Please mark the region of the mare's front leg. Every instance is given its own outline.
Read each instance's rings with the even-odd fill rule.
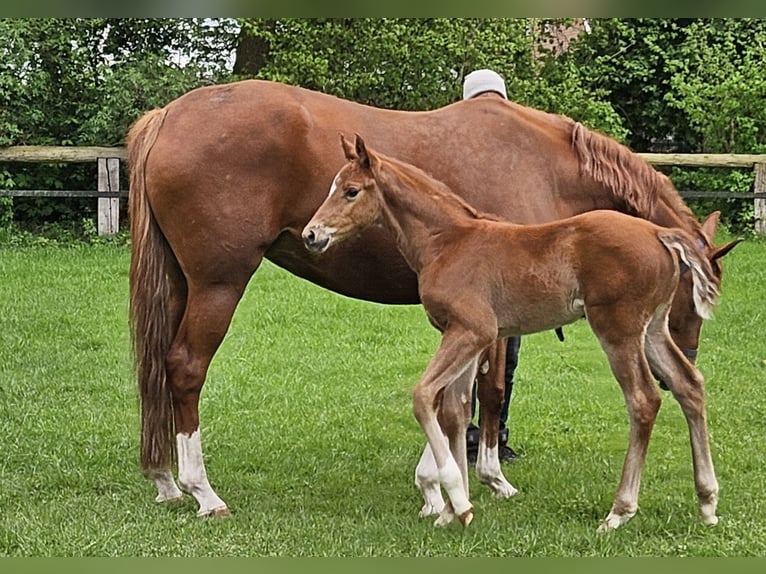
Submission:
[[[208,480],[203,457],[199,420],[199,399],[211,359],[218,348],[228,328],[236,306],[242,294],[243,286],[220,286],[205,288],[190,286],[185,312],[167,359],[169,381],[171,392],[175,422],[178,465],[178,480],[182,489],[192,495],[199,504],[198,516],[222,516],[230,514],[225,502],[215,493]]]
[[[476,471],[479,481],[489,487],[495,496],[502,498],[508,498],[519,492],[506,479],[502,472],[498,454],[498,439],[500,415],[504,399],[505,383],[506,339],[498,339],[489,349],[487,356],[487,368],[480,368],[477,380],[477,390],[481,412],[480,421],[480,440],[476,466]]]
[[[471,376],[479,353],[492,341],[493,337],[471,331],[454,323],[444,332],[440,346],[413,392],[413,411],[426,436],[437,468],[439,483],[445,490],[449,501],[436,523],[442,525],[449,523],[455,514],[465,527],[473,519],[473,509],[468,497],[468,486],[464,479],[466,472],[462,470],[452,453],[439,419],[447,426],[447,432],[454,434],[460,426],[453,408],[448,408],[444,413],[439,413],[446,388],[456,382],[469,382],[465,389],[451,388],[449,402],[462,392],[469,398]],[[465,442],[465,428],[462,437],[456,438]]]

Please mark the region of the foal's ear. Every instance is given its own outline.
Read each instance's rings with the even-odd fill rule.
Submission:
[[[350,161],[356,160],[358,156],[354,148],[353,144],[346,139],[344,134],[341,131],[340,136],[341,142],[344,152],[346,159]]]
[[[355,150],[359,160],[360,165],[365,169],[370,169],[370,154],[369,154],[364,141],[361,136],[357,132],[356,137]]]

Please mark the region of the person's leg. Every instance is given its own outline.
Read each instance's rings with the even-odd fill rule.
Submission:
[[[475,381],[472,388],[471,411],[471,420],[467,428],[466,433],[467,458],[470,465],[474,465],[476,461],[480,436],[480,428],[473,422],[475,417],[477,397],[477,386]]]
[[[508,434],[508,430],[506,425],[509,413],[509,409],[513,387],[515,372],[518,365],[518,358],[521,341],[521,337],[508,337],[507,342],[505,377],[504,402],[500,415],[499,442],[498,447],[500,460],[511,460],[517,456],[513,449],[507,446]]]

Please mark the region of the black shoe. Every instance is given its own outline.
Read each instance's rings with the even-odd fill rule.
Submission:
[[[517,453],[510,447],[504,444],[500,444],[498,447],[498,457],[500,462],[508,462],[518,458]]]

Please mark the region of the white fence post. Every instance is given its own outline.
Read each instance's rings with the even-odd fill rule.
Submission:
[[[97,222],[99,235],[111,235],[116,234],[119,230],[119,198],[114,197],[98,198],[98,218]],[[98,192],[114,192],[119,191],[119,159],[111,157],[108,158],[100,157],[97,159],[98,165]]]

